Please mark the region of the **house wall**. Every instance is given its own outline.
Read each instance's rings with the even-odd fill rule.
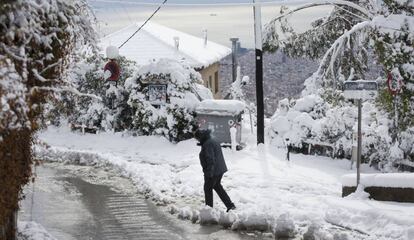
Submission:
[[[201,70],[199,72],[202,76],[203,81],[205,86],[211,90],[215,99],[220,99],[222,98],[221,93],[221,89],[219,89],[220,81],[221,81],[219,73],[219,68],[220,66],[218,62],[216,62],[208,67]]]

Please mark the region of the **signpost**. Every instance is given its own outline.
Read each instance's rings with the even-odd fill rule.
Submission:
[[[397,132],[398,118],[399,118],[398,114],[398,110],[399,94],[402,88],[402,79],[399,78],[395,76],[390,72],[389,74],[388,72],[387,84],[389,92],[393,95],[394,115],[395,113],[393,125],[393,135],[392,133],[393,142],[397,137]]]
[[[360,179],[360,171],[361,157],[362,135],[361,127],[362,111],[362,100],[374,99],[377,95],[378,85],[376,81],[359,80],[355,81],[345,81],[343,87],[345,99],[352,99],[357,100],[358,106],[358,132],[357,139],[358,137],[357,156],[357,186],[359,185]]]

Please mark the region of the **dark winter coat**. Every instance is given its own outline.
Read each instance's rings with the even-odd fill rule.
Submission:
[[[227,170],[227,166],[226,166],[221,147],[220,145],[214,138],[210,137],[210,130],[198,130],[196,133],[196,139],[200,141],[201,149],[199,156],[201,165],[203,169],[204,175],[205,177],[209,177],[218,176],[224,174]]]

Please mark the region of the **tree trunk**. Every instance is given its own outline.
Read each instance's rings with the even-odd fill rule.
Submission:
[[[17,222],[17,211],[11,211],[11,213],[8,217],[4,225],[0,227],[0,240],[16,240]]]

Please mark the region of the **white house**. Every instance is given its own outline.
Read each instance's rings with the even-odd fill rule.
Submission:
[[[210,88],[213,93],[215,98],[221,98],[219,86],[220,79],[219,72],[219,61],[231,53],[231,49],[216,43],[207,40],[207,32],[199,32],[204,37],[198,37],[157,24],[149,22],[142,29],[119,50],[119,54],[142,65],[154,60],[158,60],[162,58],[166,58],[185,61],[202,75],[203,80],[206,87]],[[138,22],[113,33],[102,38],[100,45],[103,49],[110,45],[119,46],[123,43],[142,25],[142,22]]]

